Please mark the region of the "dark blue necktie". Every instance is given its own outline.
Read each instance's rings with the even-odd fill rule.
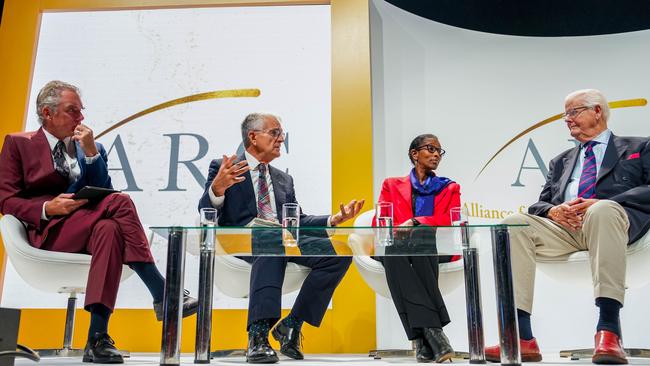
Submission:
[[[579,183],[578,196],[587,199],[595,197],[597,174],[597,168],[595,155],[592,148],[599,142],[594,141],[585,142],[585,156],[582,168],[582,171]]]
[[[66,154],[65,149],[66,149],[65,145],[63,141],[58,141],[53,150],[53,158],[55,165],[55,170],[64,178],[68,179],[70,174],[70,169],[65,158],[64,154]]]

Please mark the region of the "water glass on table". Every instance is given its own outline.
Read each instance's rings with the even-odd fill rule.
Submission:
[[[375,242],[377,246],[389,246],[393,245],[393,232],[392,228],[393,224],[393,206],[391,202],[378,202],[375,207],[376,228],[377,227],[375,238]]]
[[[298,244],[300,220],[300,206],[296,203],[285,203],[282,207],[282,237],[283,245],[287,247],[296,247]]]
[[[465,208],[459,207],[454,207],[450,209],[451,226],[464,226],[468,225],[467,212]],[[467,240],[467,238],[463,238],[463,235],[467,235],[467,229],[453,229],[454,244],[458,246],[462,246]]]
[[[216,208],[200,208],[200,224],[203,229],[200,233],[201,250],[213,250],[215,243],[215,231],[214,229],[217,225],[217,218],[218,216]]]

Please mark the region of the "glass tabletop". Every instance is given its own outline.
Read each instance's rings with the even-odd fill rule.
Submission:
[[[423,226],[347,227],[300,227],[287,229],[280,227],[230,227],[208,226],[156,226],[149,228],[155,233],[165,238],[170,238],[174,235],[182,236],[188,252],[197,256],[201,251],[214,251],[215,255],[260,256],[428,256],[436,255],[443,256],[461,255],[464,248],[480,248],[490,244],[492,233],[496,230],[518,230],[527,225],[482,225],[442,226]]]

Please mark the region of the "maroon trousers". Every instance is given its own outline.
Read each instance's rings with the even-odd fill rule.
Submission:
[[[121,193],[113,193],[99,202],[85,205],[66,217],[52,224],[48,229],[46,237],[40,237],[34,232],[30,233],[31,242],[42,249],[61,252],[80,253],[86,253],[92,256],[86,289],[85,308],[93,304],[101,304],[113,311],[120,282],[123,264],[134,262],[154,262],[146,235],[138,217],[136,208],[129,196]]]

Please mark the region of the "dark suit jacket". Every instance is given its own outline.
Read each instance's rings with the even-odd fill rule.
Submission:
[[[64,220],[64,216],[54,218],[48,221],[41,219],[42,208],[45,201],[51,200],[61,193],[74,193],[86,185],[90,185],[108,188],[112,188],[107,166],[107,153],[101,144],[96,143],[101,157],[97,159],[91,164],[86,164],[83,151],[77,142],[77,156],[81,173],[79,178],[71,184],[54,170],[54,164],[51,151],[46,137],[42,129],[35,131],[11,134],[6,136],[0,157],[0,213],[12,215],[26,223],[29,237],[32,245],[39,247],[45,239],[50,228]]]
[[[257,203],[255,195],[250,172],[244,174],[245,180],[230,187],[225,192],[224,204],[218,211],[218,222],[220,226],[243,226],[247,224],[257,216]],[[294,189],[293,178],[289,175],[269,165],[269,171],[273,187],[278,220],[282,221],[282,205],[285,203],[297,203]],[[208,191],[222,163],[222,159],[215,159],[210,164],[208,177],[205,187],[204,193],[199,202],[198,208],[213,207],[211,203]],[[312,216],[314,215],[307,215],[301,212],[300,223],[301,226],[308,226],[323,227],[327,225],[328,215]],[[245,156],[243,154],[238,157],[238,161],[245,160]]]
[[[612,134],[605,153],[597,178],[596,193],[596,198],[612,200],[622,205],[626,212],[630,221],[629,236],[629,243],[636,241],[645,234],[650,227],[650,139],[638,137],[619,137]],[[575,165],[578,160],[580,148],[576,147],[562,153],[551,161],[546,183],[540,195],[538,202],[529,207],[530,214],[546,217],[550,208],[564,202],[564,194]]]

